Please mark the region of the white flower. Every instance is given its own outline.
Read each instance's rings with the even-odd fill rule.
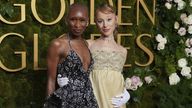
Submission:
[[[190,74],[185,77],[188,79],[190,79],[192,76],[191,74]]]
[[[192,45],[192,38],[188,38],[185,43],[185,44],[187,47],[191,47]]]
[[[192,47],[190,48],[185,48],[185,52],[187,56],[188,57],[192,57]]]
[[[132,82],[130,78],[126,78],[125,83],[125,85],[126,89],[130,89],[131,87]]]
[[[137,90],[137,88],[142,86],[143,82],[141,80],[138,76],[133,76],[130,78],[126,78],[125,83],[126,89],[133,90]]]
[[[177,21],[174,23],[174,28],[177,29],[178,29],[180,25],[179,24]]]
[[[187,30],[189,34],[192,34],[192,25],[190,26],[188,26],[188,30]]]
[[[166,38],[162,38],[164,37],[160,34],[156,34],[158,35],[155,37],[157,42],[163,43],[166,44],[167,43],[167,39]]]
[[[172,73],[169,77],[169,84],[172,85],[176,85],[179,81],[180,83],[180,79],[178,75],[176,74],[178,73]]]
[[[190,14],[187,18],[187,24],[191,25],[192,23],[192,14]]]
[[[187,35],[186,34],[186,29],[183,27],[182,27],[178,30],[178,34],[181,36]]]
[[[174,0],[175,3],[177,3],[183,0]]]
[[[171,2],[173,0],[166,0],[167,2]]]
[[[187,14],[186,13],[182,13],[180,16],[180,18],[183,22],[185,17],[186,18],[187,18]]]
[[[143,83],[140,78],[141,77],[136,76],[132,76],[131,78],[132,82],[132,84],[137,86],[141,87]]]
[[[190,5],[192,8],[192,0],[190,0]]]
[[[186,58],[182,58],[178,60],[178,66],[182,68],[187,66],[187,62]]]
[[[151,76],[146,76],[144,79],[147,84],[150,84],[152,81],[153,80]]]
[[[191,71],[191,68],[189,67],[183,67],[181,71],[181,75],[186,77],[189,78],[190,78],[191,74],[190,75]]]
[[[163,50],[165,48],[165,44],[163,43],[158,43],[157,48],[157,50]]]
[[[161,34],[157,34],[156,38],[155,36],[157,42],[160,42],[163,37]]]
[[[188,23],[188,18],[186,13],[182,13],[180,16],[181,21],[186,24]]]
[[[161,43],[166,44],[167,43],[167,39],[166,38],[162,38],[160,42]]]
[[[165,6],[167,9],[171,9],[172,8],[172,4],[168,2],[167,3],[166,1]]]
[[[177,10],[181,10],[184,9],[185,5],[186,7],[186,3],[185,2],[181,0],[181,1],[178,2],[178,5]]]

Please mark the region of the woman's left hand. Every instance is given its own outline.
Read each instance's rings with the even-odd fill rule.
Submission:
[[[128,91],[125,89],[124,90],[122,94],[121,92],[121,94],[116,96],[112,98],[112,105],[116,108],[120,107],[125,104],[126,104],[126,102],[130,99],[130,95]]]

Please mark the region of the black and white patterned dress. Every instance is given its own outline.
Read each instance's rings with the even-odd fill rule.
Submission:
[[[67,77],[69,80],[67,85],[63,85],[65,86],[59,88],[51,94],[51,95],[47,100],[44,105],[44,108],[98,108],[98,105],[94,96],[92,86],[89,77],[89,75],[93,67],[93,58],[91,57],[91,62],[86,72],[83,68],[83,64],[79,56],[72,48],[70,44],[70,40],[69,39],[69,44],[70,50],[66,58],[63,62],[59,63],[57,69],[57,77],[59,73],[61,77]],[[91,56],[91,52],[90,55]]]

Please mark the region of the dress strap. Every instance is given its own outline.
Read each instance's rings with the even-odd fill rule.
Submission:
[[[71,40],[69,34],[67,34],[68,42],[68,44],[71,51],[72,49],[72,48],[70,40]]]
[[[88,44],[86,40],[84,38],[83,41],[85,45],[88,49],[89,50]]]

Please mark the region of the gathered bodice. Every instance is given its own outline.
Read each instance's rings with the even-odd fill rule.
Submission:
[[[121,72],[123,68],[126,58],[126,54],[125,56],[121,51],[114,51],[98,50],[91,50],[92,56],[94,60],[94,63],[93,70],[111,70]]]

